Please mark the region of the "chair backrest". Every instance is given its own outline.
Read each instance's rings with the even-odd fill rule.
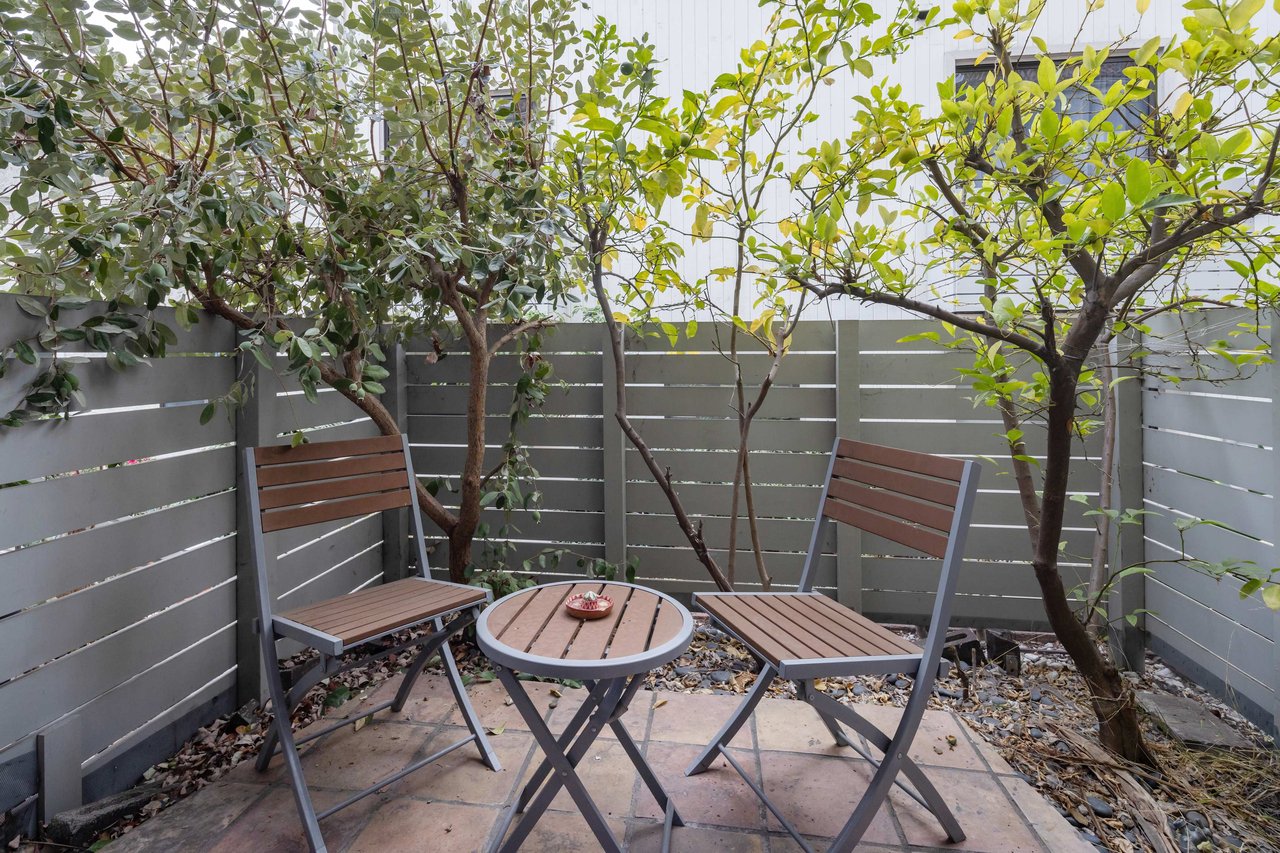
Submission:
[[[397,435],[361,439],[251,448],[244,450],[245,477],[252,528],[253,546],[261,603],[269,610],[270,597],[265,568],[266,553],[263,534],[400,508],[409,508],[412,531],[422,576],[430,577],[407,436]]]
[[[800,587],[803,592],[812,588],[822,539],[821,532],[826,519],[841,522],[943,560],[932,616],[926,656],[939,656],[950,616],[951,603],[964,550],[980,469],[978,463],[892,447],[836,438]]]

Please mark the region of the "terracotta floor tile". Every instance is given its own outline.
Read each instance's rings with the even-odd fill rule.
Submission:
[[[675,801],[678,810],[685,822],[723,827],[762,830],[765,824],[760,803],[751,790],[723,758],[717,759],[710,769],[693,777],[685,777],[684,772],[700,752],[700,748],[692,745],[651,743],[648,748],[648,760],[658,778]],[[656,819],[662,815],[651,796],[639,796],[637,800],[636,817]],[[759,772],[753,753],[735,749],[734,758],[757,777]]]
[[[484,764],[475,743],[468,743],[398,782],[391,790],[394,794],[426,799],[443,799],[483,805],[499,805],[507,800],[533,743],[532,735],[513,731],[490,737],[490,742],[503,769],[495,773]],[[425,754],[433,753],[469,735],[469,731],[463,727],[442,727],[422,749]]]
[[[520,853],[597,853],[602,847],[582,815],[575,813],[550,811],[543,814],[520,848]],[[607,819],[608,827],[620,843],[625,839],[626,821],[619,819]]]
[[[417,755],[432,733],[432,729],[411,723],[374,721],[355,731],[351,725],[320,739],[303,757],[303,772],[310,786],[355,790],[364,788],[408,765]]]
[[[468,691],[472,704],[481,723],[488,729],[499,728],[528,732],[528,725],[515,707],[502,684],[496,681],[469,685]],[[552,689],[563,690],[556,685],[542,682],[524,682],[523,685],[544,719],[553,698],[550,694]],[[450,725],[465,725],[460,711],[452,703],[443,720]],[[453,696],[446,686],[450,704]]]
[[[968,836],[965,842],[955,845],[950,844],[940,826],[931,814],[896,788],[891,792],[890,801],[908,842],[917,845],[945,846],[950,849],[996,853],[1041,853],[1042,848],[1004,792],[995,776],[958,770],[934,768],[928,774],[939,791],[951,802],[953,812]]]
[[[802,835],[826,838],[835,837],[843,827],[872,778],[874,767],[864,760],[785,752],[761,751],[761,772],[765,793]],[[888,807],[882,806],[863,838],[868,843],[899,843],[899,837]],[[783,829],[775,816],[769,814],[769,827],[775,831]]]
[[[556,706],[550,713],[549,724],[553,732],[558,735],[571,720],[586,698],[588,693],[585,689],[558,687],[561,696],[555,699]],[[634,740],[639,742],[644,741],[648,725],[649,708],[653,700],[653,691],[639,690],[621,720]],[[605,727],[598,737],[603,740],[616,739],[611,727]]]
[[[499,812],[491,808],[399,798],[382,805],[372,813],[367,825],[346,853],[407,853],[428,850],[444,853],[482,850]]]
[[[161,813],[160,817],[147,822],[123,836],[110,847],[114,851],[138,851],[142,853],[164,853],[194,849],[208,849],[217,844],[227,826],[263,796],[266,789],[262,786],[223,781],[219,781],[200,791],[198,795],[178,803]]]
[[[755,725],[759,748],[763,750],[786,750],[816,754],[841,755],[854,754],[846,747],[837,746],[833,737],[812,706],[802,702],[784,699],[764,699],[755,711]]]
[[[986,765],[961,719],[948,711],[926,712],[908,753],[915,762],[923,766],[979,770],[986,770]],[[858,705],[853,709],[891,737],[899,725],[902,709],[884,706]],[[1001,769],[996,772],[1013,772],[996,754]],[[873,751],[873,755],[879,756],[878,751]]]
[[[672,743],[694,744],[705,747],[743,701],[741,696],[698,694],[664,693],[655,702],[649,736],[651,740]],[[751,747],[752,722],[748,720],[731,743],[736,746]]]
[[[626,818],[631,812],[633,791],[639,775],[618,741],[596,740],[578,767],[578,773],[592,799],[607,818]],[[551,808],[560,810],[578,812],[577,806],[568,791],[562,788],[552,801]],[[531,778],[545,756],[540,750],[536,750],[521,783],[522,787]],[[643,793],[645,797],[649,796],[646,788]]]
[[[250,850],[270,850],[279,853],[306,853],[309,849],[291,788],[287,786],[273,786],[267,795],[248,809],[230,826],[210,853],[238,853]],[[334,850],[341,850],[354,839],[363,828],[370,814],[390,798],[384,795],[374,794],[324,819],[320,825],[327,845]],[[349,796],[347,792],[316,790],[312,792],[313,805],[319,812]]]
[[[762,834],[693,826],[674,828],[671,847],[673,853],[703,853],[708,850],[720,853],[764,853],[766,846],[765,838]],[[661,849],[663,826],[662,822],[638,821],[632,825],[626,846],[629,853],[658,853]]]

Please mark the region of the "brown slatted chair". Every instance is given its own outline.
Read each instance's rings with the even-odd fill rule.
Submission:
[[[707,770],[716,757],[723,755],[806,852],[811,848],[725,747],[759,704],[775,676],[796,682],[799,697],[813,706],[839,745],[849,746],[877,766],[877,772],[829,851],[853,851],[895,783],[934,815],[952,842],[964,841],[964,833],[944,799],[907,754],[920,723],[939,670],[956,583],[980,471],[976,463],[859,442],[836,439],[808,555],[797,593],[696,593],[693,601],[755,653],[762,667],[751,691],[733,716],[686,772],[688,776]],[[823,527],[828,519],[848,524],[943,561],[927,639],[923,649],[812,589]],[[816,678],[904,673],[914,677],[914,684],[896,733],[890,736],[846,706],[813,687]],[[885,756],[879,760],[862,750],[841,728],[842,723],[857,732]]]
[[[465,691],[447,639],[473,623],[492,595],[485,589],[431,579],[407,437],[389,437],[246,449],[244,458],[260,619],[257,624],[274,719],[256,763],[259,771],[265,770],[280,743],[308,841],[315,852],[326,849],[318,821],[474,740],[485,764],[495,771],[501,768]],[[438,652],[457,704],[472,735],[420,760],[317,814],[306,786],[297,747],[353,721],[345,718],[299,739],[293,736],[290,718],[310,688],[321,681],[346,670],[410,649],[419,649],[394,698],[362,712],[364,718],[386,708],[400,712],[425,664]],[[404,507],[409,509],[421,576],[402,579],[276,614],[269,586],[263,534]],[[275,643],[285,638],[301,642],[321,653],[286,694]],[[391,646],[370,643],[429,622],[432,632]]]

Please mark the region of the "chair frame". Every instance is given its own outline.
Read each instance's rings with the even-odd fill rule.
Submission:
[[[812,706],[839,746],[848,746],[875,766],[875,775],[830,848],[831,853],[847,853],[855,848],[895,784],[934,815],[953,844],[965,840],[965,833],[945,800],[908,753],[921,722],[938,673],[947,665],[943,657],[951,610],[981,468],[974,461],[964,461],[927,637],[922,654],[780,661],[777,667],[726,624],[719,625],[751,650],[761,665],[757,680],[737,710],[685,772],[688,777],[709,769],[716,757],[724,757],[805,852],[812,848],[726,748],[763,698],[775,676],[795,682],[800,699]],[[815,689],[814,678],[883,673],[890,671],[913,675],[914,683],[897,730],[890,736],[850,707]],[[824,523],[837,520],[823,514],[843,439],[836,437],[808,551],[796,595],[812,594]],[[862,736],[884,757],[877,760],[846,734],[841,723]],[[732,593],[720,595],[758,595],[762,593]],[[898,778],[905,775],[910,788]],[[903,669],[891,669],[901,662]]]
[[[483,601],[445,612],[426,620],[413,621],[346,646],[333,636],[274,614],[269,583],[255,447],[243,451],[244,477],[249,512],[259,618],[254,620],[274,717],[256,761],[256,770],[265,772],[275,754],[283,752],[295,800],[311,850],[319,852],[327,850],[318,821],[474,741],[485,764],[495,772],[502,768],[470,701],[449,646],[450,638],[475,622],[484,606],[493,600],[488,590]],[[317,813],[303,775],[298,746],[388,708],[397,713],[402,710],[420,673],[437,652],[470,736],[442,749]],[[291,717],[309,690],[322,681],[340,673],[415,648],[419,649],[393,698],[362,711],[358,717],[343,718],[299,738],[292,732]],[[432,578],[407,435],[400,438],[408,484],[410,518],[421,577],[439,584],[450,583]],[[291,689],[286,692],[275,643],[281,639],[297,640],[321,653],[296,678]],[[343,661],[351,650],[429,621],[433,624],[431,633]]]

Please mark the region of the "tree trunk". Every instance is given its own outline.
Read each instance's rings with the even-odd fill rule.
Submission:
[[[1090,337],[1087,329],[1073,329],[1061,360],[1048,366],[1051,387],[1047,435],[1048,440],[1039,534],[1036,542],[1033,564],[1050,624],[1086,683],[1100,728],[1099,737],[1102,745],[1124,759],[1149,766],[1157,763],[1146,745],[1140,728],[1137,704],[1132,690],[1111,661],[1106,658],[1086,626],[1073,611],[1058,568],[1059,547],[1065,510],[1078,379],[1086,355],[1098,336],[1096,332]]]
[[[457,523],[448,531],[450,580],[456,583],[466,583],[466,570],[471,563],[472,544],[480,519],[483,484],[486,431],[486,408],[490,357],[487,335],[487,321],[482,313],[478,312],[473,316],[468,335],[470,368],[467,407],[467,432],[466,453],[461,480]]]

